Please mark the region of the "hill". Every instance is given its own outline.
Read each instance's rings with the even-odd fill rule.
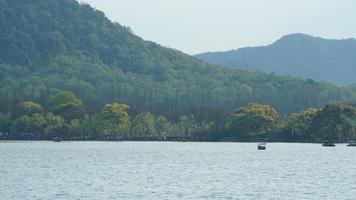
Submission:
[[[34,1],[12,0],[0,0],[0,112],[15,112],[18,104],[25,101],[39,102],[47,111],[50,97],[62,91],[70,91],[76,94],[86,106],[86,110],[93,113],[98,111],[105,103],[118,102],[131,104],[131,112],[149,111],[155,114],[161,114],[173,119],[185,114],[194,113],[198,119],[209,119],[222,114],[228,113],[240,106],[251,102],[255,102],[273,105],[282,113],[286,114],[312,107],[320,107],[333,100],[348,102],[356,100],[355,93],[349,89],[316,82],[312,80],[305,80],[270,74],[255,73],[233,69],[226,69],[207,64],[200,60],[173,49],[165,48],[153,42],[146,41],[132,33],[129,27],[125,27],[111,21],[101,12],[85,4],[80,4],[73,0],[40,0]]]
[[[223,52],[204,53],[195,56],[210,63],[228,67],[254,71],[269,72],[274,72],[278,74],[296,76],[296,77],[309,78],[320,81],[325,81],[336,84],[349,84],[356,83],[356,53],[356,40],[352,39],[336,40],[319,38],[303,34],[292,34],[283,37],[274,43],[267,46],[243,48],[235,50]]]

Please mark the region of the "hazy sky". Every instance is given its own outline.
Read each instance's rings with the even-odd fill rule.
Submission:
[[[269,44],[287,33],[305,33],[328,38],[345,38],[356,37],[356,0],[83,0],[98,9],[104,11],[110,19],[126,26],[130,26],[134,33],[147,40],[151,40],[166,46],[181,50],[187,53],[192,54],[208,51],[228,50],[243,47]]]

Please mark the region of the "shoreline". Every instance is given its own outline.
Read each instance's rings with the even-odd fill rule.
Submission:
[[[276,143],[295,144],[322,144],[322,142],[310,142],[290,141],[271,141],[267,142],[263,141],[196,141],[192,141],[166,140],[63,140],[59,142],[56,142],[52,140],[26,140],[4,139],[0,139],[0,143],[3,142],[52,142],[56,143],[67,142],[140,142],[144,143],[155,142],[166,143],[164,142],[171,143],[244,143],[248,144],[251,143],[255,144],[262,143]],[[348,144],[348,142],[334,142],[334,144]]]

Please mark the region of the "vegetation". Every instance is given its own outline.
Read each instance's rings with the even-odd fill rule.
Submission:
[[[14,113],[20,103],[27,101],[36,102],[55,114],[61,116],[75,109],[70,115],[81,115],[82,109],[81,104],[85,104],[88,113],[98,113],[103,105],[114,102],[121,102],[130,105],[134,113],[150,112],[157,116],[161,115],[172,121],[179,120],[180,116],[194,114],[197,120],[201,122],[227,115],[235,109],[251,102],[256,102],[273,106],[284,116],[311,107],[319,108],[332,101],[352,102],[356,100],[356,91],[351,88],[341,88],[324,83],[260,73],[255,73],[230,69],[224,69],[206,64],[199,60],[175,50],[165,48],[153,42],[145,41],[132,33],[128,27],[124,27],[107,19],[103,13],[73,0],[40,0],[36,1],[0,0],[0,78],[0,111],[4,113]],[[64,102],[57,108],[51,107],[52,97],[63,91],[70,91],[80,98],[82,102],[69,102]]]
[[[343,138],[355,138],[355,129],[356,111],[355,107],[350,106],[342,104],[334,103],[325,106],[320,112],[318,112],[311,122],[310,133],[315,137],[334,140],[333,139],[343,140]]]
[[[229,131],[231,136],[237,135],[240,136],[256,136],[265,135],[269,133],[273,129],[277,127],[280,121],[279,114],[275,109],[270,106],[253,103],[246,106],[247,107],[240,108],[230,117],[226,125],[226,129]]]
[[[302,112],[293,114],[288,120],[286,123],[285,128],[288,133],[289,133],[290,137],[290,139],[299,140],[303,140],[312,139],[311,134],[309,134],[309,131],[311,127],[311,123],[314,118],[318,112],[318,110],[313,108]]]
[[[324,130],[315,129],[317,123],[325,124],[339,115],[338,121],[329,124],[343,136],[351,136],[354,129],[353,107],[336,107],[331,114],[318,110],[316,114],[301,120],[302,130],[285,126],[285,117],[293,113],[312,107],[319,108],[333,101],[346,102],[356,102],[356,87],[338,87],[324,83],[261,73],[255,73],[231,69],[225,69],[207,64],[195,58],[175,50],[163,47],[155,43],[144,40],[133,34],[129,28],[108,20],[102,12],[73,0],[42,0],[32,1],[10,0],[0,0],[0,127],[1,137],[11,139],[50,139],[59,136],[65,139],[140,140],[178,140],[219,140],[230,137],[238,139],[270,136],[293,140],[296,135],[303,135],[299,138],[314,138],[324,136]],[[333,129],[324,137],[335,134]]]
[[[18,105],[19,111],[15,113],[0,113],[0,139],[32,139],[48,140],[58,136],[67,140],[180,140],[203,141],[219,141],[223,140],[234,141],[244,141],[249,140],[256,141],[268,139],[275,141],[288,141],[311,142],[326,140],[348,141],[356,138],[356,107],[340,103],[327,104],[323,109],[309,109],[300,113],[293,114],[288,118],[281,118],[276,109],[270,106],[252,103],[238,109],[229,115],[220,117],[219,119],[199,121],[195,115],[185,115],[174,121],[169,120],[163,116],[155,116],[149,112],[136,113],[129,105],[117,103],[107,104],[102,107],[100,112],[91,114],[86,110],[80,109],[81,115],[76,114],[77,107],[85,107],[73,93],[61,92],[50,99],[52,103],[45,107],[33,102],[25,102]],[[53,113],[56,109],[77,101],[72,113],[61,116],[61,112]]]
[[[124,104],[121,104],[116,103],[112,104],[109,104],[105,105],[101,113],[100,120],[101,118],[101,130],[103,134],[105,134],[108,138],[122,136],[120,137],[127,136],[127,135],[129,131],[130,123],[130,118],[127,112],[128,106]]]

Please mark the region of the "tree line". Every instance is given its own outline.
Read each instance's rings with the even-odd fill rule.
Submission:
[[[50,99],[47,107],[43,108],[40,104],[28,101],[19,104],[13,113],[0,113],[0,130],[2,139],[32,139],[49,140],[55,137],[60,137],[67,140],[165,140],[169,139],[174,140],[185,138],[192,135],[194,131],[198,130],[196,121],[193,115],[187,116],[181,116],[176,122],[172,122],[163,116],[155,116],[149,112],[134,113],[128,105],[119,103],[105,104],[98,113],[89,113],[82,101],[70,92],[60,92]]]
[[[356,109],[354,106],[338,102],[334,102],[326,105],[320,109],[311,108],[301,112],[295,113],[288,117],[282,118],[278,112],[272,106],[253,103],[238,109],[230,116],[226,120],[225,126],[216,139],[223,139],[227,137],[234,140],[246,141],[246,140],[259,138],[260,139],[266,139],[274,141],[299,142],[319,142],[327,140],[340,141],[356,140]]]
[[[233,113],[226,115],[220,115],[210,120],[199,120],[193,113],[181,116],[176,120],[170,120],[163,116],[155,116],[149,112],[137,112],[131,109],[129,105],[120,103],[105,104],[98,113],[91,113],[77,96],[70,92],[60,92],[49,99],[48,106],[44,107],[40,104],[29,101],[22,102],[16,106],[15,112],[9,113],[0,113],[0,139],[9,139],[50,140],[57,137],[67,140],[158,140],[201,141],[252,141],[263,140],[301,142],[313,142],[325,140],[333,140],[344,141],[356,139],[356,110],[354,106],[336,102],[328,104],[320,109],[311,108],[302,112],[293,114],[288,117],[283,117],[272,106],[255,103],[251,103],[237,109]]]

